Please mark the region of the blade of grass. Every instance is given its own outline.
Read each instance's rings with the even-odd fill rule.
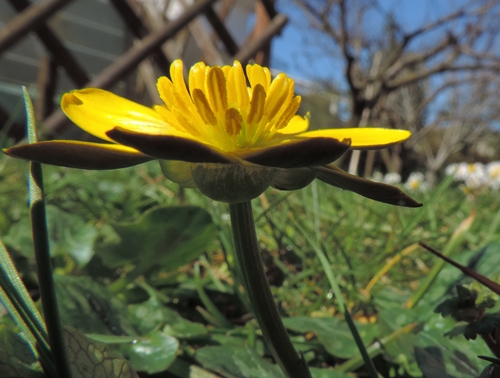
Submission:
[[[432,206],[441,196],[449,187],[453,181],[453,176],[448,176],[438,187],[433,193],[429,199],[425,201],[425,204],[415,212],[409,223],[405,226],[399,236],[402,241],[407,235],[415,226],[421,219],[424,215],[428,214],[427,208]]]
[[[336,277],[331,268],[331,265],[322,249],[296,221],[294,225],[314,250],[320,262],[330,284],[332,290],[335,296],[340,310],[344,315],[352,335],[360,352],[362,360],[364,361],[365,366],[369,373],[371,378],[378,378],[378,374],[356,327],[344,302]]]
[[[389,270],[401,260],[401,258],[411,253],[418,248],[419,244],[412,244],[404,249],[403,251],[390,259],[383,268],[378,271],[373,277],[362,292],[368,297],[370,296],[370,292],[373,287]]]
[[[23,321],[26,326],[31,325],[33,337],[40,336],[36,338],[43,341],[48,350],[48,337],[43,320],[37,308],[26,289],[3,243],[0,240],[0,280],[1,286],[5,293],[11,304],[21,309],[17,315],[22,317]],[[9,311],[12,315],[16,315],[13,311]],[[22,327],[22,322],[17,324]]]
[[[426,249],[443,260],[450,264],[454,266],[465,274],[474,279],[500,296],[500,284],[497,283],[467,267],[442,254],[438,251],[426,244],[427,243],[420,242],[419,245]]]
[[[55,287],[53,277],[53,269],[51,264],[44,195],[43,186],[43,176],[41,164],[33,162],[30,163],[29,184],[29,196],[33,241],[39,286],[44,317],[49,338],[49,342],[56,371],[59,378],[71,378],[72,374],[66,351],[64,337],[58,309]],[[25,103],[27,119],[27,131],[29,143],[37,143],[36,126],[33,106],[26,87],[23,87],[23,94]]]
[[[416,293],[406,302],[405,307],[411,309],[419,302],[432,285],[438,275],[447,262],[443,260],[439,260],[434,266],[420,285]],[[476,212],[472,210],[468,217],[461,222],[447,243],[443,251],[443,255],[449,257],[457,248],[464,239],[474,220]]]
[[[200,264],[197,262],[194,266],[194,276],[195,286],[199,297],[206,309],[201,309],[206,311],[210,315],[209,319],[212,324],[213,325],[218,327],[231,329],[233,326],[219,310],[215,305],[210,299],[206,293],[204,289],[202,281],[200,275]],[[204,311],[197,310],[203,315],[204,315]]]
[[[384,346],[390,343],[395,340],[402,335],[408,333],[416,327],[417,323],[412,323],[408,325],[399,329],[387,336],[376,342],[367,348],[368,355],[372,358],[376,356],[384,351]],[[363,365],[363,359],[359,355],[348,360],[339,366],[335,369],[344,372],[350,372],[355,370],[359,368]]]

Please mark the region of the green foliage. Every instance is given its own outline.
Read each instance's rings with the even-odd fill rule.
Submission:
[[[240,377],[257,378],[265,377],[272,378],[283,378],[283,374],[278,367],[263,359],[259,356],[253,348],[246,346],[208,346],[197,350],[194,357],[205,367],[218,373],[225,377],[232,378]]]
[[[16,378],[20,377],[27,378],[42,378],[43,374],[38,364],[38,359],[35,352],[23,338],[21,335],[8,328],[3,323],[0,327],[0,376],[7,378]]]
[[[74,378],[138,378],[138,375],[132,369],[129,362],[123,358],[116,355],[111,351],[106,344],[90,339],[76,329],[67,326],[64,333],[68,354],[68,358],[71,364],[71,371]]]
[[[102,232],[102,237],[96,243],[96,253],[107,267],[116,268],[130,263],[135,264],[143,264],[145,260],[151,262],[150,266],[157,265],[168,271],[174,271],[180,267],[192,261],[206,249],[215,236],[215,228],[212,223],[210,215],[204,210],[193,206],[179,206],[175,207],[157,208],[148,211],[135,222],[128,224],[113,224]]]
[[[500,235],[493,221],[499,212],[500,198],[484,190],[471,200],[453,184],[439,192],[415,193],[416,200],[432,204],[419,210],[391,207],[318,183],[296,192],[288,193],[271,190],[260,200],[254,201],[258,235],[270,282],[295,347],[304,354],[314,377],[342,378],[366,374],[359,355],[311,242],[324,252],[345,300],[378,371],[385,377],[478,377],[488,364],[475,356],[492,354],[480,337],[470,343],[462,337],[447,337],[465,334],[471,337],[496,329],[498,322],[490,293],[471,282],[453,267],[445,266],[414,309],[404,307],[437,260],[421,248],[401,255],[407,246],[423,241],[442,251],[459,224],[476,208],[476,220],[453,251],[453,258],[492,279],[500,276]],[[104,361],[115,361],[121,374],[133,374],[131,368],[145,377],[158,373],[174,377],[275,377],[281,374],[269,353],[241,295],[232,259],[226,206],[206,199],[193,190],[181,190],[174,184],[163,180],[156,162],[111,172],[90,172],[44,166],[50,243],[63,324],[75,327],[86,335],[71,333],[72,343],[82,350],[91,350]],[[36,298],[37,284],[33,274],[34,263],[26,202],[25,163],[3,158],[0,165],[0,233],[30,293]],[[37,354],[3,314],[0,345],[0,366],[6,366],[22,378],[43,378]],[[484,315],[475,323],[457,324],[452,318],[464,313],[465,303]],[[366,291],[368,282],[397,255],[399,260]],[[452,295],[458,283],[467,289],[454,299]],[[31,353],[9,353],[19,347]],[[442,302],[439,313],[432,312]],[[200,287],[207,296],[200,298]],[[196,259],[199,272],[193,270]]]

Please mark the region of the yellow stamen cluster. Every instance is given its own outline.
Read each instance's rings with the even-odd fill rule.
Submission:
[[[294,97],[294,82],[284,74],[280,74],[272,80],[269,69],[256,65],[246,65],[246,78],[241,63],[235,61],[233,66],[210,67],[201,62],[194,65],[189,71],[188,90],[184,81],[182,61],[178,60],[171,65],[171,80],[162,76],[157,83],[159,94],[165,105],[155,107],[156,111],[175,129],[227,151],[259,146],[273,137],[280,130],[287,126],[299,108],[301,99],[299,95]]]

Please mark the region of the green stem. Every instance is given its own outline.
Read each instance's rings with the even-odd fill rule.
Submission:
[[[296,351],[283,324],[266,278],[262,261],[259,251],[256,235],[251,203],[248,201],[230,205],[231,222],[236,251],[236,259],[241,271],[245,291],[249,297],[253,312],[262,331],[264,338],[274,357],[287,377],[294,378],[306,378],[311,376],[306,363]]]
[[[67,357],[62,326],[58,309],[55,286],[53,278],[53,269],[51,264],[45,206],[43,195],[43,185],[41,164],[31,162],[30,188],[31,212],[32,228],[35,256],[42,306],[48,335],[51,352],[56,370],[58,378],[72,378],[70,366]]]
[[[72,376],[70,365],[67,356],[62,326],[58,309],[55,286],[53,278],[53,270],[51,262],[46,217],[45,203],[43,187],[43,177],[41,164],[33,162],[30,163],[29,187],[29,192],[31,219],[34,249],[39,287],[44,317],[48,335],[51,353],[57,374],[57,378],[71,378]],[[27,131],[29,143],[37,143],[36,128],[33,106],[27,90],[24,86],[23,93],[25,103],[27,118]]]

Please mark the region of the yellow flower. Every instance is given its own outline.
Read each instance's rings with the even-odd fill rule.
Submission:
[[[210,67],[198,62],[189,70],[188,88],[184,79],[182,61],[177,60],[170,67],[171,80],[163,76],[158,80],[157,87],[164,104],[148,108],[98,88],[88,88],[64,94],[61,104],[63,110],[72,121],[84,130],[109,143],[95,143],[67,140],[41,142],[9,148],[5,152],[11,156],[56,165],[86,169],[112,169],[130,166],[158,158],[166,178],[188,187],[195,187],[212,199],[232,203],[249,200],[257,196],[270,186],[280,189],[293,190],[306,186],[315,178],[379,201],[406,206],[420,205],[397,188],[350,175],[331,164],[349,149],[364,149],[383,148],[407,140],[411,134],[407,131],[376,128],[344,128],[308,131],[308,119],[296,114],[301,102],[300,96],[294,96],[294,81],[283,73],[272,79],[269,69],[256,65],[247,65],[245,74],[240,62],[235,62],[232,66]]]

